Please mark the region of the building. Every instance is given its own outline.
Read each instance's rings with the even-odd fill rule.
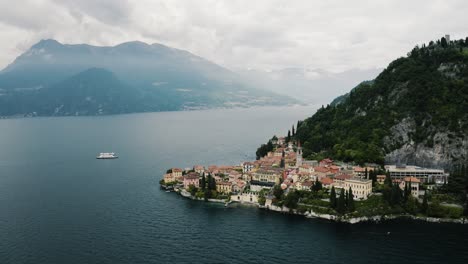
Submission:
[[[406,177],[414,177],[425,183],[434,182],[438,184],[442,184],[447,181],[448,177],[448,173],[446,173],[441,169],[434,169],[424,168],[416,166],[412,166],[400,165],[402,166],[394,165],[385,165],[385,169],[389,171],[392,179],[398,179],[402,180]]]
[[[302,162],[303,156],[302,158],[303,153],[302,152],[302,148],[300,142],[298,142],[298,145],[296,153],[296,167],[298,167],[302,166]]]
[[[253,191],[258,192],[264,189],[271,189],[275,184],[276,183],[268,182],[256,181],[252,180],[251,182],[250,180],[250,190]]]
[[[195,165],[193,168],[193,170],[201,175],[204,171],[205,170],[203,166],[199,165]]]
[[[322,182],[322,187],[329,189],[331,189],[333,185],[334,181],[334,180],[328,177],[324,177],[320,179],[321,184]]]
[[[339,174],[334,177],[334,186],[338,188],[344,188],[345,186],[345,181],[352,178],[352,176],[347,174]]]
[[[302,163],[305,164],[310,165],[308,166],[315,167],[319,165],[319,164],[317,160],[305,160],[303,159]]]
[[[266,182],[269,183],[277,184],[280,182],[281,176],[282,175],[280,171],[276,170],[272,169],[274,170],[256,170],[258,171],[252,173],[252,181]]]
[[[344,187],[347,191],[350,187],[352,190],[352,192],[354,196],[354,199],[359,199],[364,200],[368,198],[368,197],[372,192],[372,180],[361,179],[357,178],[353,178],[349,179],[344,180]]]
[[[184,189],[188,189],[190,185],[192,185],[198,188],[199,186],[199,176],[191,174],[190,175],[186,175],[183,179],[183,181]]]
[[[421,181],[418,179],[414,177],[405,177],[400,183],[399,185],[400,189],[404,190],[406,185],[410,185],[409,186],[411,190],[411,194],[412,196],[417,198],[419,195],[419,186]]]
[[[333,165],[333,160],[326,158],[328,159],[324,159],[320,161],[319,166],[326,167]]]
[[[256,193],[250,192],[242,192],[244,193],[234,194],[236,195],[231,195],[231,201],[235,202],[248,203],[258,203],[258,196]]]
[[[387,175],[377,175],[377,182],[380,184],[384,184],[386,176]]]
[[[232,182],[220,182],[216,183],[216,188],[219,193],[221,193],[230,194],[232,191]]]
[[[183,170],[179,168],[172,168],[171,170],[170,168],[164,176],[164,179],[165,183],[174,182],[178,181],[182,182],[183,180],[182,172]]]
[[[250,162],[246,162],[242,163],[242,169],[243,173],[247,173],[252,171],[253,170],[255,166],[254,163]]]

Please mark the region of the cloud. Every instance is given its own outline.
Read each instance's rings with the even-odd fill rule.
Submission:
[[[258,0],[254,1],[206,0],[189,1],[183,0],[142,0],[136,1],[104,0],[100,1],[90,0],[17,0],[13,6],[12,1],[0,0],[0,67],[4,67],[33,44],[43,38],[53,38],[66,43],[87,43],[97,45],[114,45],[126,41],[139,40],[151,43],[157,42],[192,52],[229,68],[277,69],[291,67],[320,68],[336,72],[357,68],[366,69],[384,67],[394,59],[404,55],[414,46],[449,33],[455,38],[463,38],[468,35],[466,31],[468,2],[463,0],[364,1]]]

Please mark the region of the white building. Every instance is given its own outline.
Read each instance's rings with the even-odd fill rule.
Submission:
[[[399,166],[395,165],[385,165],[385,169],[389,171],[392,179],[398,179],[402,180],[406,177],[413,177],[417,178],[422,182],[431,182],[433,181],[438,184],[442,184],[447,181],[448,173],[446,173],[441,169],[432,169],[424,168],[416,166],[409,166],[403,165]]]
[[[372,180],[367,180],[355,178],[351,178],[353,179],[345,179],[344,184],[344,186],[345,190],[349,190],[350,187],[354,196],[354,199],[359,199],[364,200],[368,198],[368,197],[372,192]]]

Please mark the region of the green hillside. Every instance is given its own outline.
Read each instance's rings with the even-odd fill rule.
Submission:
[[[338,104],[329,105],[318,110],[313,116],[299,123],[296,136],[304,145],[304,154],[310,158],[317,158],[329,156],[335,159],[360,163],[369,162],[384,163],[385,159],[405,158],[416,161],[420,159],[433,159],[435,164],[443,165],[466,159],[468,127],[468,39],[448,42],[443,38],[435,42],[431,41],[428,45],[417,46],[403,58],[396,59],[372,82],[364,82],[342,98]]]

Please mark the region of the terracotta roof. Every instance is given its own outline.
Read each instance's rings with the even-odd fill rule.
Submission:
[[[326,177],[322,178],[320,181],[323,183],[321,184],[328,185],[329,185],[333,183],[333,179]]]
[[[184,180],[194,180],[199,179],[199,177],[195,175],[186,175],[184,178]]]
[[[351,179],[352,177],[351,175],[345,174],[339,174],[337,175],[333,178],[340,180]]]
[[[411,182],[418,183],[422,182],[417,178],[413,177],[405,177],[404,180],[406,182]]]
[[[314,167],[314,169],[316,172],[320,172],[324,173],[329,172],[329,169],[325,167]]]

